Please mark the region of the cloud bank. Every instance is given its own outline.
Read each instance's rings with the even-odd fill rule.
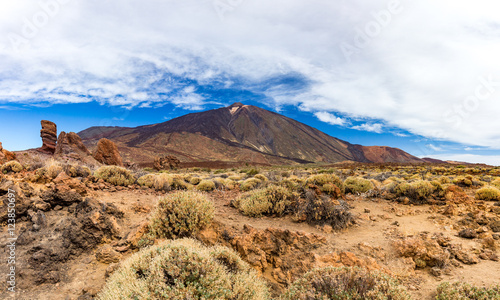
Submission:
[[[365,124],[353,126],[360,130],[382,132],[384,127],[398,128],[430,138],[499,149],[500,105],[500,25],[497,14],[500,4],[492,0],[441,2],[432,1],[364,0],[342,1],[311,0],[307,2],[295,0],[262,1],[194,0],[96,1],[56,0],[39,0],[36,5],[26,1],[5,1],[0,4],[0,106],[12,103],[82,103],[94,101],[104,104],[131,107],[155,107],[170,103],[188,109],[197,110],[214,101],[205,90],[239,90],[254,93],[274,107],[295,106],[312,113],[322,121],[334,125],[346,126],[351,120],[368,120]],[[384,125],[370,121],[383,120]]]

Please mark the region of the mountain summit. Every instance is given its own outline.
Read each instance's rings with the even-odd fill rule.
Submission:
[[[152,162],[153,157],[163,154],[171,154],[177,156],[182,162],[195,162],[218,161],[238,163],[281,164],[318,162],[332,163],[346,161],[383,163],[388,162],[409,163],[422,162],[422,160],[396,148],[374,146],[370,147],[355,145],[328,135],[314,128],[287,117],[255,106],[247,105],[237,102],[227,107],[196,113],[188,114],[162,123],[133,128],[119,127],[92,127],[79,133],[87,146],[92,149],[99,139],[105,137],[116,143],[126,159],[139,163]]]

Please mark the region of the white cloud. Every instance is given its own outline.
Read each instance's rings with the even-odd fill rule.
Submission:
[[[326,112],[317,112],[313,114],[321,121],[327,123],[331,125],[337,125],[342,126],[346,124],[347,123],[345,119],[338,117],[330,113]]]
[[[443,148],[439,146],[437,146],[433,144],[427,144],[426,146],[432,150],[435,151],[443,151]]]
[[[432,158],[438,159],[446,161],[454,161],[461,162],[476,163],[487,164],[495,166],[500,166],[500,156],[496,155],[485,155],[463,154],[440,154],[438,155],[431,155]]]
[[[382,124],[377,123],[373,124],[365,123],[363,124],[351,127],[353,129],[363,131],[373,132],[378,133],[382,133]]]
[[[390,15],[390,21],[383,24],[373,15],[386,10],[390,0],[316,1],[278,0],[272,2],[261,0],[244,1],[226,13],[221,21],[211,1],[186,0],[180,1],[169,0],[121,1],[119,6],[113,1],[66,1],[45,20],[36,17],[43,16],[43,8],[28,1],[3,1],[0,5],[0,105],[11,102],[31,104],[40,102],[63,103],[82,103],[92,101],[128,107],[141,106],[159,107],[167,102],[189,109],[200,109],[211,99],[204,94],[183,90],[192,85],[211,85],[216,87],[249,90],[272,99],[271,106],[294,105],[313,113],[338,113],[354,118],[381,120],[387,127],[398,128],[425,137],[500,149],[499,119],[500,105],[500,25],[497,14],[500,2],[491,0],[441,2],[428,0],[414,1],[401,1],[401,9]],[[270,79],[290,74],[301,79],[305,85],[295,89],[284,83],[265,85]],[[348,61],[341,48],[342,43],[358,48]],[[381,124],[364,124],[359,129],[381,132]],[[18,52],[12,37],[21,37],[23,32],[30,37],[23,37]],[[380,30],[367,38],[366,27],[377,29],[377,21]],[[59,0],[47,0],[39,3],[59,3]]]

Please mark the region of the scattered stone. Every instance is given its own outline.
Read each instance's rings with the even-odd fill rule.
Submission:
[[[370,210],[366,208],[364,209],[364,213],[370,213]]]
[[[436,277],[438,277],[442,276],[443,271],[442,269],[437,267],[434,267],[430,269],[431,276],[432,275]]]
[[[463,238],[470,239],[474,239],[478,237],[478,236],[477,232],[471,229],[467,228],[460,231],[458,235]]]
[[[400,225],[401,224],[397,221],[396,221],[394,222],[390,225],[397,226],[399,227]]]
[[[41,123],[42,128],[40,132],[40,135],[42,139],[43,144],[39,151],[45,153],[50,154],[54,154],[56,149],[57,137],[57,128],[56,124],[50,121],[44,120],[42,120]]]
[[[106,269],[105,276],[105,278],[107,278],[112,275],[112,273],[116,271],[119,267],[119,263],[111,263],[111,265],[110,263]]]
[[[66,133],[63,130],[59,135],[56,146],[55,153],[56,156],[65,156],[80,160],[84,157],[91,155],[90,151],[86,147],[83,143],[81,138],[74,132]]]
[[[123,162],[121,156],[115,143],[109,139],[103,138],[98,141],[96,149],[93,154],[94,159],[104,164],[108,165],[112,165],[123,166]]]
[[[122,255],[111,247],[110,245],[106,245],[99,249],[96,253],[96,259],[100,262],[107,264],[116,263],[120,261]]]
[[[489,224],[490,227],[492,231],[496,233],[499,232],[500,232],[500,220],[497,220]]]
[[[154,160],[154,168],[159,171],[164,170],[177,169],[180,163],[180,162],[175,156],[169,155],[165,155],[167,156],[157,157]]]

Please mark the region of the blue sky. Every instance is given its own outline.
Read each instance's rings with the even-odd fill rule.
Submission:
[[[39,121],[44,118],[56,122],[60,130],[77,132],[91,126],[135,126],[161,122],[188,113],[225,106],[237,101],[260,106],[284,114],[351,143],[398,147],[415,155],[500,165],[500,59],[500,25],[496,12],[500,4],[492,0],[458,1],[449,4],[426,0],[417,3],[396,0],[310,1],[289,0],[263,1],[194,0],[176,1],[172,0],[114,1],[41,0],[35,5],[29,1],[5,2],[0,4],[0,118],[3,124],[0,129],[0,140],[8,150],[18,150],[40,146]]]

